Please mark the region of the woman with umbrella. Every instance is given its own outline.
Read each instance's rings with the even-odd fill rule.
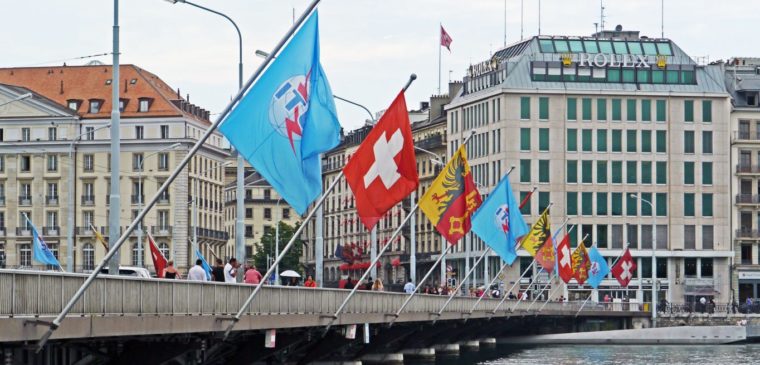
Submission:
[[[280,277],[286,278],[290,278],[286,286],[298,286],[298,278],[300,278],[299,274],[292,270],[287,270],[281,273],[280,272]]]

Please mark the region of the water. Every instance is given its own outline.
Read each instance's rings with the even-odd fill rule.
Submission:
[[[578,365],[602,365],[612,364],[616,365],[633,364],[707,364],[711,365],[734,364],[760,364],[760,344],[746,344],[744,345],[703,345],[685,346],[677,345],[657,346],[633,345],[629,346],[617,345],[566,345],[522,347],[499,345],[494,348],[482,348],[478,351],[462,351],[458,357],[436,358],[435,365],[473,364],[494,365],[543,365],[547,364]]]

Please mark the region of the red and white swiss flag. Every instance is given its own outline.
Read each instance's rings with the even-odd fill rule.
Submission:
[[[371,230],[380,219],[394,206],[417,188],[419,181],[416,166],[416,160],[410,123],[403,90],[398,95],[356,151],[343,169],[347,181],[356,199],[357,212],[367,230]]]
[[[633,277],[637,267],[635,262],[630,253],[629,249],[627,247],[626,250],[622,256],[612,268],[611,270],[612,274],[618,281],[622,287],[627,287],[629,283]]]
[[[560,277],[565,283],[569,283],[569,281],[573,278],[572,251],[570,245],[569,239],[569,235],[566,234],[562,240],[557,246],[557,259],[558,273]]]

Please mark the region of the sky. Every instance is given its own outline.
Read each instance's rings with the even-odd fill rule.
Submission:
[[[469,64],[486,60],[506,43],[510,44],[539,33],[539,0],[524,0],[521,25],[521,0],[323,0],[319,7],[322,63],[335,94],[364,105],[373,112],[386,108],[413,72],[419,76],[406,94],[409,109],[419,108],[419,103],[438,93],[439,23],[452,36],[451,53],[444,48],[441,53],[442,93],[446,93],[447,80],[461,80]],[[120,11],[121,62],[135,64],[156,74],[184,95],[189,94],[191,102],[216,114],[223,109],[237,90],[237,37],[231,24],[221,17],[187,5],[159,0],[121,0]],[[110,64],[111,56],[78,59],[74,58],[111,52],[113,12],[113,2],[108,0],[0,0],[0,67],[79,65],[95,60]],[[690,55],[712,61],[737,56],[760,56],[760,42],[754,42],[756,25],[760,19],[760,0],[664,0],[664,33]],[[254,54],[257,49],[270,51],[292,23],[294,9],[297,18],[310,1],[305,0],[194,0],[200,4],[229,15],[240,27],[243,38],[244,80],[264,61]],[[541,35],[592,35],[600,18],[600,0],[541,0]],[[661,0],[605,0],[606,29],[613,29],[617,23],[651,37],[661,35]],[[336,100],[340,121],[347,131],[361,126],[369,116],[364,110]]]

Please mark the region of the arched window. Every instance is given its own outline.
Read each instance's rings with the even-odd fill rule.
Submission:
[[[172,258],[170,258],[169,254],[170,249],[168,244],[164,242],[160,242],[162,243],[159,243],[159,250],[164,257],[168,260],[172,260]]]
[[[136,243],[135,243],[132,248],[132,266],[138,266],[138,259],[140,255],[144,253],[144,247],[137,247],[140,246]]]
[[[90,270],[88,271],[94,270],[95,264],[94,266],[95,256],[95,251],[91,243],[84,244],[82,249],[83,259],[82,266],[83,264],[83,270]]]

